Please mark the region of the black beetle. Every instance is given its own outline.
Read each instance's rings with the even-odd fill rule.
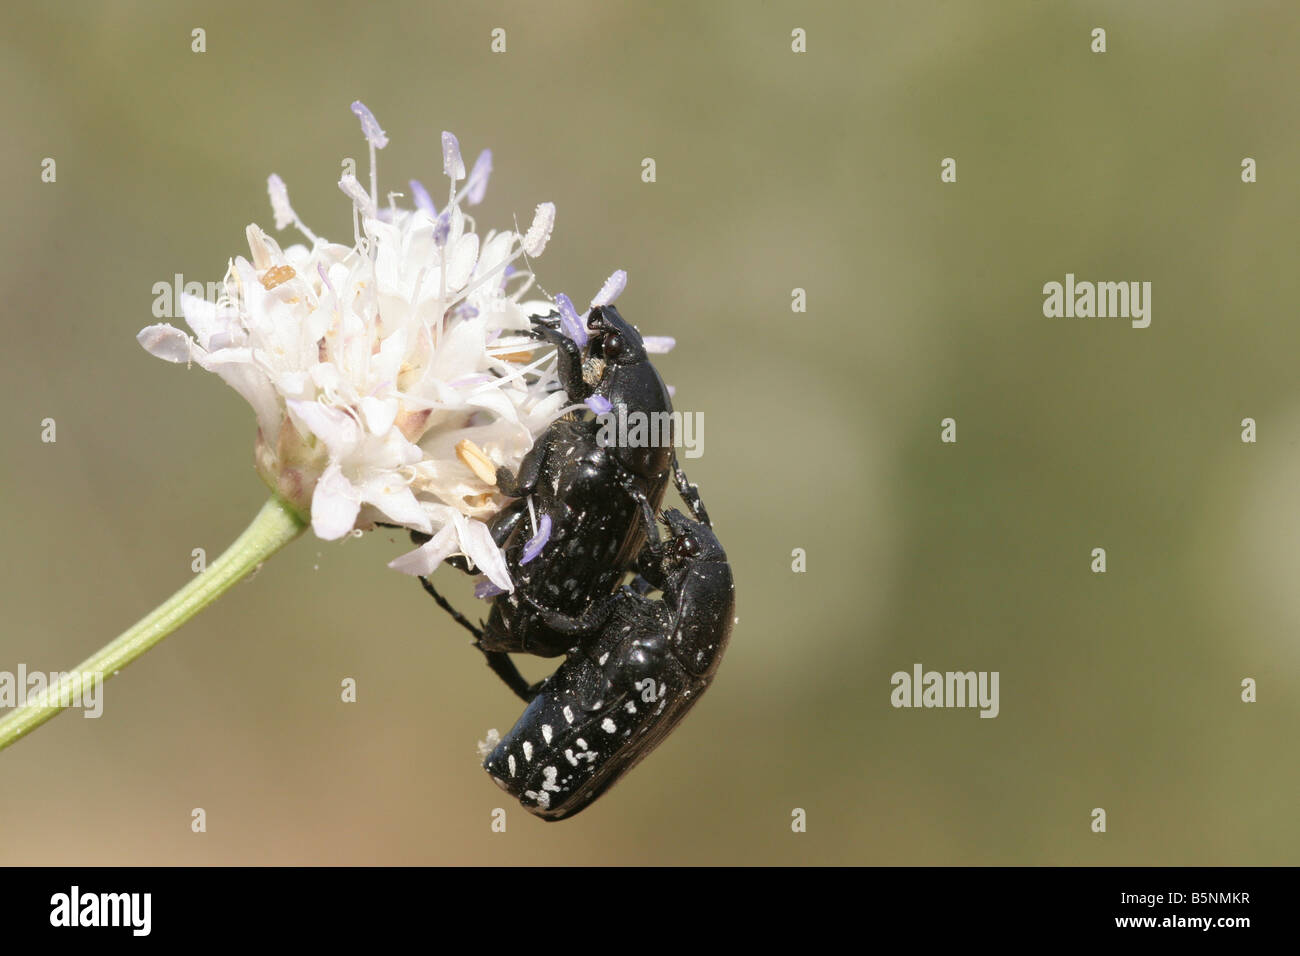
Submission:
[[[425,577],[421,584],[449,614],[473,633],[491,668],[525,701],[535,693],[506,655],[520,652],[546,657],[562,655],[575,645],[572,635],[549,627],[537,607],[567,618],[579,618],[616,588],[639,555],[671,474],[684,501],[700,521],[708,520],[696,488],[688,482],[674,455],[669,431],[668,442],[636,447],[602,442],[596,418],[564,418],[551,425],[524,458],[517,473],[500,467],[495,474],[500,492],[519,499],[506,507],[492,522],[493,538],[505,553],[515,590],[494,598],[487,622],[479,629],[451,607]],[[612,306],[593,308],[586,325],[591,335],[585,352],[558,328],[558,315],[533,319],[532,335],[556,346],[559,380],[574,403],[596,398],[625,414],[666,415],[672,411],[668,391],[646,352],[641,335]],[[549,541],[526,562],[523,554],[529,537],[530,496],[537,522],[550,526]],[[448,562],[465,570],[463,558]],[[594,381],[584,377],[584,365]]]
[[[565,819],[587,807],[657,746],[669,734],[711,683],[727,644],[734,619],[734,582],[725,552],[710,527],[669,508],[662,513],[671,537],[659,546],[648,545],[637,563],[644,579],[641,587],[624,587],[589,608],[580,618],[571,619],[534,604],[530,612],[554,631],[569,634],[575,646],[564,663],[546,680],[512,729],[487,755],[483,765],[499,785],[537,816],[550,821]],[[647,585],[660,589],[663,596],[654,600],[642,592]]]

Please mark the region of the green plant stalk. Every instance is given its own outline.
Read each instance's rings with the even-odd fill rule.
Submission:
[[[183,625],[305,530],[307,521],[277,496],[272,496],[236,541],[209,566],[157,608],[66,675],[56,688],[50,688],[0,719],[0,750],[5,749],[71,705],[73,692],[80,687],[82,674],[96,675],[101,684],[131,663]]]

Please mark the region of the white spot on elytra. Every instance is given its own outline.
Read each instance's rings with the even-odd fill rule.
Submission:
[[[512,777],[516,775],[516,763],[514,755],[510,754],[507,759],[509,772]]]
[[[601,726],[606,733],[616,733],[617,727],[611,719],[607,717],[602,721]]]
[[[548,744],[552,741],[552,729],[550,725],[542,725],[542,734],[545,742]]]
[[[563,709],[563,714],[567,723],[572,724],[574,721],[574,715],[570,707],[566,705]]]
[[[553,766],[548,766],[543,769],[544,775],[544,780],[542,786],[543,791],[554,791],[558,792],[559,788],[556,782],[558,774],[557,768]]]
[[[531,761],[533,747],[530,741],[524,741],[522,745],[523,753],[526,761]]]
[[[564,752],[566,758],[572,766],[578,766],[578,760],[574,755],[572,749],[566,748]]]
[[[636,707],[634,702],[629,701],[625,704],[625,708],[629,714],[634,714],[637,712]]]

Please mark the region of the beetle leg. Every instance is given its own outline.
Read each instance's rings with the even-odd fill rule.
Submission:
[[[542,682],[530,685],[519,671],[514,662],[507,653],[499,651],[488,651],[480,648],[487,661],[489,667],[506,685],[513,692],[526,703],[530,703],[540,690]]]
[[[696,520],[711,528],[712,525],[704,506],[698,490],[698,486],[689,482],[685,473],[678,461],[675,452],[672,458],[672,466],[675,484],[680,496]]]
[[[594,391],[584,380],[582,350],[576,343],[560,330],[539,322],[535,317],[531,334],[556,348],[558,377],[572,403],[584,402]]]
[[[480,641],[483,636],[483,630],[450,605],[448,601],[435,589],[428,577],[420,575],[419,580],[425,590],[434,599],[436,603],[458,623],[469,631],[474,637],[476,642]]]
[[[507,687],[527,703],[537,694],[540,684],[530,685],[524,678],[508,654],[501,651],[488,651],[481,646],[483,631],[453,607],[434,587],[427,577],[421,576],[419,579],[424,588],[434,599],[439,606],[474,636],[474,646],[483,653],[490,669],[505,683]]]
[[[593,603],[579,616],[571,616],[540,606],[529,596],[525,595],[523,599],[529,605],[531,614],[549,630],[568,636],[581,636],[593,633],[599,630],[624,598],[623,594],[624,588],[608,597]]]
[[[548,434],[525,455],[520,464],[518,471],[514,472],[503,466],[496,470],[497,486],[501,493],[511,498],[523,498],[532,493],[536,487],[546,460],[552,449],[553,436]]]
[[[646,547],[653,551],[657,552],[661,549],[663,544],[660,536],[654,508],[643,489],[636,482],[635,478],[629,473],[623,473],[620,477],[620,482],[623,488],[638,506],[646,535],[647,542]]]
[[[636,574],[631,586],[634,590],[644,585],[648,589],[663,590],[666,578],[663,565],[663,555],[647,546],[641,551],[633,565],[632,569]],[[645,590],[637,593],[645,594]]]

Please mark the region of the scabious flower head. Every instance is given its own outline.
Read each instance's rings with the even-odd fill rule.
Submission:
[[[310,518],[316,535],[331,540],[379,522],[400,525],[432,536],[426,544],[389,565],[411,574],[429,574],[448,556],[464,553],[498,588],[511,589],[510,573],[485,524],[506,502],[495,487],[495,466],[517,467],[533,440],[566,409],[552,354],[521,333],[529,328],[526,294],[533,274],[512,264],[522,256],[540,256],[554,226],[554,206],[541,203],[527,232],[490,231],[481,236],[461,206],[481,201],[493,165],[485,150],[468,176],[455,135],[442,134],[442,164],[451,186],[441,211],[422,185],[411,181],[413,210],[379,200],[374,156],[389,140],[369,109],[354,103],[372,158],[369,190],[349,173],[338,184],[353,206],[354,242],[346,246],[317,237],[296,215],[281,177],[271,175],[267,186],[277,230],[293,225],[308,241],[283,247],[256,225],[246,227],[249,255],[231,261],[217,302],[183,295],[181,307],[193,336],[166,324],[147,326],[137,337],[147,352],[171,362],[194,363],[220,376],[251,404],[257,417],[256,467],[268,486]]]

